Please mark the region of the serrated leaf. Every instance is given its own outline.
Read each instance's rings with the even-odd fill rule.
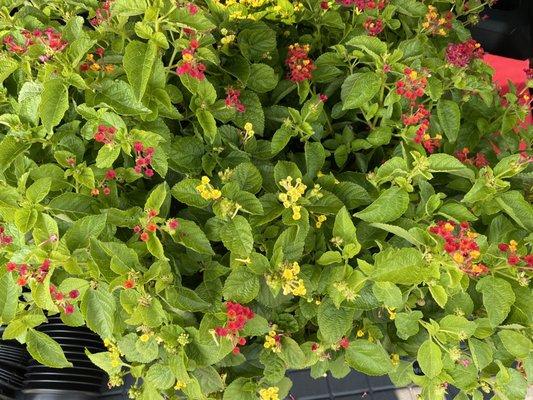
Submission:
[[[27,350],[34,359],[43,365],[54,368],[61,368],[72,367],[72,363],[67,360],[62,349],[58,343],[45,333],[37,331],[34,329],[29,329],[26,335]]]
[[[346,352],[345,359],[349,366],[358,371],[371,376],[379,376],[388,374],[392,369],[392,364],[387,353],[379,343],[373,343],[366,340],[356,339],[351,342]]]

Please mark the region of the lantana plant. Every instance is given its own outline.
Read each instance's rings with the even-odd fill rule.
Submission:
[[[35,328],[57,313],[67,325],[85,326],[100,335],[108,351],[88,355],[93,362],[109,374],[109,386],[120,386],[128,373],[135,381],[128,394],[135,399],[167,399],[280,400],[291,391],[287,371],[308,368],[314,378],[329,373],[340,379],[353,369],[369,375],[388,375],[396,385],[420,385],[423,399],[442,399],[450,385],[461,390],[457,398],[478,400],[491,391],[496,399],[522,400],[533,377],[531,275],[533,260],[532,128],[524,123],[531,101],[527,87],[503,92],[492,84],[492,69],[483,62],[483,48],[469,36],[468,26],[477,22],[487,2],[479,0],[209,0],[194,2],[176,0],[12,0],[0,4],[0,323],[6,326],[2,337],[24,343],[37,362],[59,369],[70,365],[57,342]],[[415,360],[423,375],[414,374]]]

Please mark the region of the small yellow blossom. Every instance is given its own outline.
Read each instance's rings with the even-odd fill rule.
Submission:
[[[233,35],[228,35],[221,38],[221,43],[224,45],[228,45],[234,42],[236,37],[236,36],[232,34]]]
[[[260,389],[259,393],[260,397],[261,400],[279,400],[279,388],[277,387],[270,387],[268,388]]]
[[[514,240],[511,240],[509,243],[509,250],[512,252],[516,252],[517,250],[518,243]]]
[[[93,71],[98,71],[102,68],[101,67],[99,64],[95,63],[92,63],[94,64],[91,64],[90,69]]]
[[[359,329],[356,334],[357,337],[363,337],[365,334],[363,330],[361,329]]]
[[[454,261],[458,263],[458,264],[462,264],[464,261],[464,256],[459,252],[455,252],[453,256]]]
[[[115,66],[111,64],[108,64],[104,66],[104,70],[106,73],[110,73],[114,71],[115,67]]]
[[[201,197],[205,199],[206,200],[216,200],[220,198],[221,196],[221,191],[215,188],[210,184],[210,180],[207,176],[203,176],[201,179],[201,183],[200,184],[196,186],[196,190],[200,193]]]
[[[393,365],[394,366],[395,366],[399,365],[400,361],[400,358],[398,354],[396,353],[392,353],[390,356],[391,361]]]
[[[387,311],[389,314],[389,318],[390,320],[394,320],[396,317],[396,313],[395,308],[390,308],[386,307]]]
[[[301,206],[297,205],[298,201],[305,193],[307,186],[301,182],[301,178],[297,178],[294,185],[293,183],[293,179],[290,175],[286,178],[281,180],[279,183],[286,191],[286,193],[280,193],[278,198],[283,204],[284,208],[292,208],[293,216],[293,220],[299,220],[301,217]]]
[[[145,333],[141,335],[139,339],[143,342],[148,342],[152,335],[153,334],[147,333]]]
[[[174,388],[176,390],[180,390],[184,389],[187,385],[186,383],[180,380],[177,380],[175,385]]]
[[[322,225],[327,219],[328,218],[324,215],[319,215],[318,214],[316,223],[315,225],[317,229],[320,229]]]
[[[279,336],[276,331],[276,327],[275,324],[266,336],[265,334],[264,345],[263,343],[264,348],[269,349],[273,352],[277,353],[281,352],[281,344],[279,338]]]

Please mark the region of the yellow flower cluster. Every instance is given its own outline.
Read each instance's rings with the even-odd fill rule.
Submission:
[[[293,220],[299,220],[301,217],[301,207],[297,204],[299,200],[305,193],[307,186],[301,182],[301,178],[297,178],[293,186],[293,179],[290,175],[286,178],[281,180],[279,183],[286,191],[286,193],[280,193],[278,198],[283,204],[284,208],[292,208],[293,216]]]
[[[180,380],[177,380],[175,385],[174,388],[176,390],[180,390],[184,389],[187,385],[186,383]]]
[[[442,36],[446,36],[448,32],[451,23],[449,18],[442,17],[439,13],[436,7],[429,5],[428,7],[428,11],[425,17],[425,21],[421,24],[423,28],[430,31],[430,33]]]
[[[326,215],[319,215],[317,216],[317,220],[315,224],[315,225],[317,229],[320,229],[322,225],[327,219]]]
[[[279,400],[279,388],[277,387],[270,387],[268,388],[260,389],[259,393],[260,397],[261,400]]]
[[[277,332],[275,330],[275,326],[274,326],[265,337],[264,348],[269,349],[271,349],[272,352],[277,353],[281,352],[281,346],[279,341]]]
[[[148,342],[151,337],[153,336],[153,333],[145,333],[141,335],[139,339],[143,342]]]
[[[395,320],[396,318],[396,312],[395,308],[388,308],[388,307],[386,308],[389,315],[389,319],[391,320]]]
[[[112,367],[117,367],[122,365],[121,356],[120,352],[116,344],[111,341],[112,340],[106,339],[104,341],[104,345],[107,349],[110,354],[111,362]]]
[[[270,284],[281,282],[281,286],[283,290],[283,294],[286,295],[291,294],[295,296],[305,296],[307,292],[304,284],[303,280],[298,277],[300,271],[300,267],[297,261],[293,262],[294,263],[284,262],[279,274],[279,277],[270,275],[267,276],[267,283]]]
[[[220,198],[221,196],[221,191],[215,188],[210,184],[210,180],[208,176],[204,176],[201,178],[201,182],[197,187],[196,185],[196,190],[200,193],[201,197],[205,199],[206,200],[216,200]]]
[[[87,64],[89,69],[92,71],[96,72],[102,70],[107,73],[110,73],[114,71],[114,65],[110,64],[102,65],[95,61],[94,56],[92,53],[88,53],[86,57]]]
[[[399,365],[400,361],[400,359],[399,354],[395,353],[392,353],[390,356],[391,361],[393,365],[394,366],[395,366]]]

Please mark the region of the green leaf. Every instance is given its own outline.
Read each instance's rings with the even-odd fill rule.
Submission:
[[[3,53],[0,56],[0,84],[19,68],[19,63],[15,60],[12,58],[7,56],[7,54]]]
[[[102,287],[97,287],[99,288],[87,290],[81,301],[80,309],[86,321],[87,327],[98,334],[103,338],[112,338],[115,319],[115,308],[116,310],[115,300],[112,293]]]
[[[370,225],[377,228],[384,230],[393,234],[406,240],[410,243],[417,246],[422,244],[410,233],[406,230],[398,226],[388,224],[378,223],[371,223]]]
[[[345,110],[359,108],[370,102],[379,91],[381,87],[381,79],[378,74],[371,72],[367,72],[363,73],[358,73],[348,76],[342,85],[341,89],[342,109]]]
[[[150,383],[160,390],[164,390],[168,389],[172,387],[175,381],[175,379],[170,369],[166,366],[159,364],[153,364],[148,370],[145,377],[146,381]]]
[[[298,343],[293,339],[289,337],[285,336],[281,338],[281,353],[279,354],[280,358],[285,361],[289,369],[301,369],[305,367],[305,354],[302,350]]]
[[[17,310],[18,300],[21,291],[19,286],[13,281],[12,273],[8,272],[3,275],[0,279],[0,324],[4,325],[10,322],[15,316]]]
[[[356,36],[350,39],[346,44],[347,45],[357,47],[363,50],[369,50],[374,53],[378,55],[384,54],[387,50],[387,44],[376,37],[364,35]]]
[[[51,185],[52,182],[50,178],[46,177],[37,180],[30,186],[26,189],[26,196],[32,203],[36,204],[42,201],[50,191]]]
[[[325,342],[332,344],[336,344],[344,335],[346,335],[353,325],[354,309],[350,309],[345,307],[336,308],[332,300],[327,299],[327,300],[322,301],[318,309],[317,319],[319,328],[319,333]]]
[[[476,286],[476,290],[482,293],[483,304],[487,312],[490,323],[494,327],[500,324],[505,320],[511,309],[511,307],[515,300],[515,296],[510,283],[503,279],[490,276],[486,276],[479,280]]]
[[[421,368],[425,375],[429,378],[434,378],[439,375],[442,370],[443,366],[442,357],[442,353],[440,347],[432,341],[433,340],[428,339],[421,345],[418,351],[417,355],[417,359]]]
[[[104,169],[111,168],[116,159],[119,157],[121,148],[117,145],[109,144],[105,144],[107,145],[102,146],[98,152],[96,160],[96,167]]]
[[[14,218],[15,216],[15,224],[17,228],[21,233],[25,233],[31,229],[32,229],[36,222],[38,217],[38,212],[33,208],[19,208],[15,213]]]
[[[240,303],[247,303],[253,300],[258,295],[260,287],[258,276],[255,274],[245,266],[234,268],[225,281],[223,290],[223,294],[226,299],[236,301]]]
[[[351,342],[346,352],[345,358],[348,365],[358,371],[371,376],[379,376],[388,374],[392,369],[392,365],[389,356],[380,343],[375,343],[360,339],[356,339]]]
[[[119,80],[105,80],[98,89],[97,99],[111,107],[118,114],[125,116],[145,114],[151,111],[143,105],[136,97],[133,88],[126,82]]]
[[[256,384],[252,383],[248,378],[239,377],[230,383],[226,388],[223,395],[223,400],[257,400],[257,389]]]
[[[373,273],[373,277],[375,281],[386,281],[398,284],[407,284],[405,285],[417,284],[423,281],[424,277],[424,261],[421,252],[413,248],[408,248],[396,249],[390,248],[375,255],[375,269]]]
[[[168,194],[168,184],[165,182],[158,185],[151,191],[149,196],[145,204],[145,211],[154,210],[159,212]]]
[[[524,198],[523,194],[515,190],[511,190],[501,195],[496,199],[499,205],[503,210],[506,213],[520,226],[526,229],[530,232],[533,231],[533,206]]]
[[[345,206],[339,210],[336,216],[333,229],[333,236],[342,238],[344,244],[351,243],[357,243],[356,229],[351,217]]]
[[[403,303],[403,298],[401,290],[394,284],[390,282],[375,282],[372,288],[372,290],[376,298],[383,303],[386,307],[393,308],[398,308],[402,307]]]
[[[3,173],[19,155],[26,151],[30,147],[30,143],[26,143],[22,140],[18,139],[13,136],[5,136],[0,143],[0,173]]]
[[[249,89],[253,90],[258,93],[265,93],[270,91],[274,89],[278,83],[278,79],[275,73],[273,68],[265,64],[259,63],[257,64],[252,64],[250,74],[252,78],[248,81],[247,86]]]
[[[522,333],[509,330],[503,330],[497,333],[507,351],[516,357],[520,359],[526,359],[529,355],[533,347],[531,340]]]
[[[461,114],[460,109],[457,103],[451,100],[441,99],[437,104],[437,115],[439,119],[439,123],[444,133],[448,139],[451,143],[455,143],[457,139],[459,133],[461,118]]]
[[[26,336],[27,349],[31,356],[38,362],[43,365],[54,368],[61,368],[72,367],[72,363],[67,360],[59,344],[49,336],[44,333],[37,331],[34,329],[29,329]]]
[[[455,157],[448,154],[441,153],[430,155],[428,159],[430,172],[446,172],[455,175],[459,176],[464,177],[472,181],[475,179],[475,173],[470,169],[462,163]]]
[[[431,294],[434,299],[438,305],[442,308],[444,308],[447,302],[448,298],[448,296],[446,290],[440,285],[430,285],[429,288]]]
[[[176,296],[173,297],[173,303],[179,308],[186,311],[197,312],[205,312],[210,309],[211,305],[198,296],[195,291],[192,290],[185,287],[177,287],[176,290]]]
[[[39,108],[39,115],[46,130],[50,130],[61,122],[65,113],[69,109],[68,90],[62,79],[56,78],[45,81],[43,85],[43,91],[41,97],[41,102]]]
[[[208,200],[202,198],[196,188],[200,184],[200,180],[196,179],[184,179],[175,185],[171,190],[172,195],[179,201],[190,206],[201,208],[205,207],[209,204]]]
[[[486,367],[492,362],[493,358],[493,351],[491,345],[485,342],[475,338],[469,338],[468,342],[472,358],[474,363],[479,370],[482,370]]]
[[[205,234],[195,222],[178,218],[176,219],[179,223],[179,228],[172,235],[173,239],[184,246],[202,254],[206,254],[210,255],[214,254],[209,241]]]
[[[357,217],[367,222],[375,222],[384,223],[396,220],[406,212],[409,204],[409,196],[405,189],[397,187],[391,187],[383,192],[375,201],[363,210],[353,214]]]
[[[226,222],[226,223],[221,230],[220,235],[223,243],[226,248],[236,255],[246,257],[252,252],[254,242],[251,227],[246,218],[238,215],[232,219]]]
[[[264,55],[272,51],[276,48],[276,33],[265,24],[263,23],[256,23],[251,26],[251,28],[243,29],[238,36],[238,40],[239,48],[244,57],[250,60],[261,60]]]
[[[325,251],[316,262],[320,265],[329,265],[334,263],[338,263],[342,262],[342,256],[340,252],[336,251]]]
[[[62,241],[66,243],[67,247],[71,250],[88,246],[91,238],[97,238],[102,233],[106,226],[107,217],[106,214],[100,214],[98,215],[92,215],[86,216],[74,222],[72,225],[64,235]]]
[[[397,314],[394,322],[397,330],[397,334],[401,339],[406,340],[410,337],[416,335],[419,331],[419,320],[423,317],[423,313],[417,310],[416,311],[402,312]]]
[[[130,84],[137,99],[140,100],[144,94],[149,80],[151,76],[157,53],[157,46],[151,41],[145,43],[134,40],[128,43],[124,50],[123,61],[124,68]]]
[[[207,141],[211,143],[215,140],[217,133],[217,129],[216,122],[212,114],[208,111],[204,109],[200,109],[196,111],[196,117],[202,128],[204,136],[209,140]]]

